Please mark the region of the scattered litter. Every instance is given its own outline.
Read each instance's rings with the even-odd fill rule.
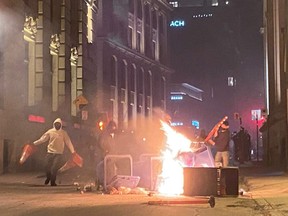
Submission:
[[[92,187],[96,186],[92,184],[88,184],[84,186],[84,191],[87,192],[92,192]]]
[[[76,189],[78,192],[79,190],[82,195],[84,192],[91,192],[97,189],[95,189],[95,185],[94,183],[90,183],[86,184],[82,187],[78,182],[74,182],[73,185],[76,186]]]
[[[239,191],[239,195],[245,197],[252,198],[252,193],[247,192],[243,189],[240,189]]]
[[[108,186],[107,189],[107,193],[112,195],[113,194],[122,194],[120,195],[129,194],[142,194],[147,195],[148,193],[144,188],[136,187],[137,188],[132,188],[132,189],[128,187],[121,186],[117,188],[110,186]]]
[[[102,185],[98,185],[98,191],[103,191],[104,189]]]

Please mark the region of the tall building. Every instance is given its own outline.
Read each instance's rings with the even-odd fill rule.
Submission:
[[[230,129],[233,131],[238,131],[240,126],[245,127],[252,136],[253,142],[256,142],[256,124],[251,115],[252,110],[259,110],[264,108],[264,86],[263,63],[263,35],[259,32],[262,25],[262,5],[261,1],[253,0],[231,0],[227,1],[221,0],[198,0],[192,1],[186,0],[168,1],[174,8],[169,26],[169,33],[171,44],[171,51],[175,54],[172,59],[172,64],[176,71],[172,82],[187,82],[203,90],[203,99],[201,112],[203,112],[205,117],[204,121],[205,129],[209,130],[220,120],[225,116],[229,116]],[[238,119],[234,119],[234,113],[239,113],[242,121]]]
[[[166,110],[166,94],[169,77],[172,72],[169,66],[169,53],[167,35],[167,24],[172,7],[166,1],[158,0],[113,0],[81,0],[77,1],[69,0],[5,0],[0,3],[1,44],[0,52],[0,172],[17,168],[17,162],[24,143],[28,140],[33,140],[39,137],[46,129],[51,127],[53,120],[57,117],[63,118],[65,126],[79,145],[85,141],[84,134],[95,128],[99,120],[113,120],[117,122],[120,128],[134,127],[137,123],[138,115],[149,118],[153,115],[153,106]]]
[[[265,72],[267,91],[267,97],[265,114],[268,114],[268,118],[264,124],[260,129],[263,134],[264,153],[264,157],[266,164],[287,170],[288,166],[288,153],[287,130],[287,83],[286,79],[287,75],[287,62],[288,39],[287,34],[288,26],[287,21],[288,15],[287,0],[276,1],[268,0],[264,0],[263,15],[264,13],[264,21],[262,30],[264,35]]]

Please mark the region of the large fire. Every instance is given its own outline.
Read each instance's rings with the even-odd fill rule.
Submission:
[[[190,150],[191,141],[183,135],[179,133],[174,130],[165,122],[161,121],[162,129],[165,133],[166,137],[166,149],[163,150],[162,155],[163,159],[162,164],[162,172],[158,179],[160,179],[158,187],[158,191],[162,194],[169,194],[178,195],[183,193],[183,167],[178,158],[179,152],[189,152]]]
[[[162,130],[163,130],[166,136],[166,146],[162,153],[162,171],[158,179],[158,184],[157,189],[159,193],[169,195],[178,195],[183,194],[184,178],[183,167],[188,166],[193,167],[193,164],[188,165],[183,163],[180,157],[181,153],[193,154],[198,149],[193,149],[193,145],[191,146],[193,142],[182,134],[174,130],[165,122],[161,121]],[[208,157],[201,162],[200,166],[204,167],[213,166],[213,158],[211,154],[210,149],[206,148],[208,153]]]
[[[181,164],[178,159],[178,154],[182,151],[189,151],[191,143],[191,141],[182,134],[178,133],[174,130],[165,122],[161,121],[162,129],[164,130],[166,137],[166,149],[162,153],[163,160],[162,163],[162,172],[159,177],[160,179],[158,187],[158,191],[162,194],[173,194],[178,195],[183,193],[183,168]]]

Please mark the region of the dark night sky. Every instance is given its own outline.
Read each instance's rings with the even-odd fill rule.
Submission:
[[[232,116],[234,112],[239,112],[244,118],[244,126],[250,127],[251,109],[263,108],[264,104],[263,43],[260,28],[262,25],[262,0],[230,0],[229,6],[207,7],[196,7],[176,8],[173,14],[173,20],[178,19],[185,20],[185,26],[177,28],[169,28],[170,41],[172,54],[172,63],[176,72],[172,80],[176,82],[187,82],[205,91],[205,100],[204,105],[207,109],[206,117],[212,120],[206,124],[211,124],[225,115]],[[237,87],[227,87],[227,79],[230,75],[237,79]],[[198,15],[201,14],[212,14],[214,16],[205,18],[193,18],[193,15]],[[212,87],[214,91],[214,98],[211,98],[211,91]]]

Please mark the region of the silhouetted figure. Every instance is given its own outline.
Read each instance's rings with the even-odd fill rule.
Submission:
[[[229,125],[228,121],[224,121],[222,125],[220,126],[219,130],[215,132],[214,136],[214,140],[211,140],[211,144],[215,146],[216,150],[215,161],[216,166],[218,166],[218,164],[222,163],[222,167],[227,167],[229,163],[229,148],[230,136]]]
[[[117,126],[115,122],[114,121],[110,121],[107,126],[104,130],[102,134],[100,134],[98,142],[99,152],[99,157],[100,163],[97,164],[96,172],[98,183],[99,184],[103,185],[104,181],[104,160],[105,156],[118,154],[118,152],[116,148],[116,136]],[[116,171],[117,169],[116,164],[114,161],[110,161],[109,166],[106,171],[107,171],[107,179],[111,179],[115,174],[116,176]]]
[[[248,132],[242,127],[241,127],[239,132],[234,136],[233,135],[233,139],[235,146],[235,159],[241,164],[245,162],[243,161],[250,161],[251,159],[251,138]]]
[[[244,130],[244,152],[245,150],[244,156],[244,160],[247,161],[251,161],[251,137],[247,130]]]

